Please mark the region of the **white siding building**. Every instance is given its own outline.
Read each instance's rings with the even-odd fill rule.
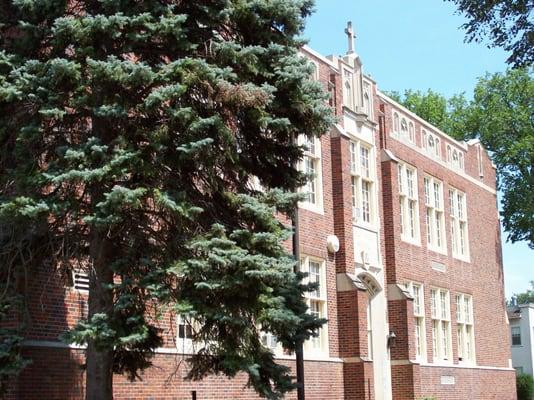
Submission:
[[[518,373],[524,373],[534,375],[533,365],[534,363],[534,303],[530,303],[511,307],[508,308],[508,315],[510,323],[511,344],[512,362],[513,366]]]

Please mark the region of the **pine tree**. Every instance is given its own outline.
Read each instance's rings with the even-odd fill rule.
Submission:
[[[300,274],[294,272],[295,261],[282,245],[291,233],[275,215],[290,214],[298,198],[294,193],[307,179],[295,167],[303,151],[294,141],[299,134],[320,136],[332,123],[321,87],[309,79],[310,65],[298,54],[305,17],[311,13],[312,0],[108,1],[16,0],[0,2],[0,234],[2,309],[14,308],[24,294],[22,281],[43,261],[64,269],[84,264],[90,273],[89,316],[64,337],[70,342],[87,344],[87,399],[112,399],[112,372],[126,374],[133,380],[147,366],[162,339],[155,316],[167,307],[196,322],[193,340],[202,347],[191,359],[190,379],[200,379],[208,374],[247,372],[250,385],[265,397],[278,398],[293,387],[287,368],[276,364],[272,354],[259,340],[259,331],[271,331],[290,352],[323,323],[306,312]],[[19,335],[14,333],[2,337],[3,344]],[[24,363],[13,353],[19,370]]]

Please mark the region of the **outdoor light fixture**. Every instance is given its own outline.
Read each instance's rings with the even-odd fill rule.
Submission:
[[[394,347],[396,342],[396,336],[395,332],[391,331],[387,337],[387,344],[388,348]]]

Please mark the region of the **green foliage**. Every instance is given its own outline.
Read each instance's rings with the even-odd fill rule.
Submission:
[[[518,374],[516,377],[516,384],[517,396],[518,400],[532,400],[534,397],[534,380],[532,375],[526,374]]]
[[[513,295],[510,303],[514,305],[519,305],[523,304],[534,303],[534,281],[530,281],[531,288],[526,290],[526,292],[515,294]]]
[[[281,245],[290,233],[274,216],[278,213],[289,214],[299,198],[292,193],[305,182],[306,176],[294,168],[303,151],[293,140],[299,134],[320,136],[333,123],[321,85],[309,79],[310,65],[298,54],[305,17],[311,13],[312,0],[226,0],[164,3],[155,1],[109,1],[74,3],[56,0],[23,0],[0,4],[0,253],[4,262],[0,270],[9,298],[22,294],[24,285],[12,277],[29,277],[42,262],[67,269],[80,264],[92,265],[89,317],[63,338],[72,343],[88,343],[97,351],[113,352],[114,370],[134,378],[149,365],[155,347],[161,346],[161,333],[156,326],[157,316],[169,307],[200,323],[194,339],[202,348],[192,359],[191,379],[199,379],[210,373],[248,373],[250,383],[263,397],[278,398],[293,387],[288,369],[275,363],[271,352],[260,344],[259,330],[272,332],[290,352],[324,323],[307,314],[300,275],[293,272],[296,263]],[[258,192],[250,182],[256,177],[266,192]]]
[[[530,247],[534,249],[534,102],[534,81],[532,69],[519,69],[486,76],[480,79],[475,89],[473,111],[477,130],[471,133],[480,137],[481,142],[491,153],[493,161],[497,167],[499,175],[499,188],[503,191],[502,206],[503,225],[512,242],[523,240],[527,241]]]
[[[516,67],[532,66],[534,59],[534,24],[533,20],[534,2],[527,0],[503,0],[489,1],[467,0],[446,0],[452,2],[458,7],[458,11],[466,16],[468,20],[462,27],[466,30],[466,41],[472,41],[483,42],[486,37],[491,47],[501,47],[506,51],[511,53],[506,62]]]
[[[479,79],[474,92],[474,99],[468,102],[462,94],[448,99],[429,90],[426,94],[406,90],[404,98],[393,92],[393,96],[411,110],[457,139],[465,139],[478,138],[489,152],[498,172],[498,187],[503,192],[502,209],[503,225],[512,242],[524,240],[534,249],[534,102],[534,89],[533,68],[508,70],[504,73],[489,74]]]
[[[466,129],[472,125],[471,115],[469,112],[469,103],[464,94],[455,95],[448,99],[444,96],[429,89],[425,92],[410,90],[405,90],[403,94],[396,92],[386,92],[391,98],[400,103],[411,111],[453,137],[461,140],[465,137]]]
[[[5,392],[8,380],[19,373],[24,367],[30,363],[30,360],[26,359],[21,356],[21,349],[24,338],[20,335],[21,331],[18,327],[8,327],[14,322],[10,316],[10,310],[15,304],[10,305],[4,300],[0,308],[0,394]],[[19,299],[13,296],[10,300],[16,303]]]

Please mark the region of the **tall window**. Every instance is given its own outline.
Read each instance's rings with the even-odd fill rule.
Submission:
[[[191,354],[196,352],[196,348],[195,343],[193,340],[194,333],[199,327],[197,322],[193,320],[186,318],[178,313],[177,318],[177,341],[176,345],[179,353]]]
[[[410,142],[415,143],[415,130],[414,125],[411,121],[408,126],[408,137]]]
[[[375,222],[374,188],[375,188],[372,150],[371,146],[359,141],[354,141],[350,143],[350,163],[352,194],[353,218],[354,222],[362,222],[371,224]]]
[[[324,261],[310,257],[305,256],[301,258],[300,268],[302,272],[308,273],[307,281],[313,283],[317,284],[317,288],[311,292],[305,292],[306,301],[308,306],[309,312],[319,318],[327,318],[327,297],[326,288],[325,265]],[[326,325],[322,326],[319,331],[318,336],[310,338],[305,345],[307,352],[314,353],[326,353],[328,349]]]
[[[459,361],[468,362],[474,362],[474,340],[473,317],[472,296],[465,294],[456,294],[456,309],[457,331],[458,356]]]
[[[401,136],[401,138],[404,140],[408,139],[408,126],[407,122],[405,118],[402,118],[400,123],[400,127],[401,131],[400,130]]]
[[[424,303],[423,287],[420,283],[410,282],[405,285],[413,297],[414,323],[414,333],[415,341],[416,359],[421,360],[426,359],[425,321]]]
[[[432,333],[433,352],[434,360],[452,360],[451,353],[450,311],[449,293],[447,290],[434,288],[430,290],[431,298]]]
[[[430,176],[424,176],[424,186],[426,213],[425,220],[426,221],[427,243],[429,248],[435,250],[442,252],[446,252],[446,242],[445,237],[443,195],[443,186],[442,182]]]
[[[468,258],[469,254],[468,243],[468,234],[466,206],[466,197],[464,193],[454,188],[449,188],[449,198],[450,216],[451,232],[452,254],[458,258]]]
[[[415,168],[403,163],[398,163],[398,176],[399,198],[400,210],[401,232],[401,238],[406,241],[415,242],[419,241],[418,193],[417,184],[417,173]]]
[[[519,346],[522,344],[521,337],[521,332],[520,327],[511,327],[511,334],[512,342],[512,346]]]
[[[322,208],[322,192],[321,159],[321,152],[320,139],[315,137],[309,137],[302,134],[299,138],[300,144],[304,146],[304,155],[301,164],[302,171],[308,175],[308,180],[305,186],[300,190],[306,193],[306,201],[305,199],[304,204],[316,209]]]

